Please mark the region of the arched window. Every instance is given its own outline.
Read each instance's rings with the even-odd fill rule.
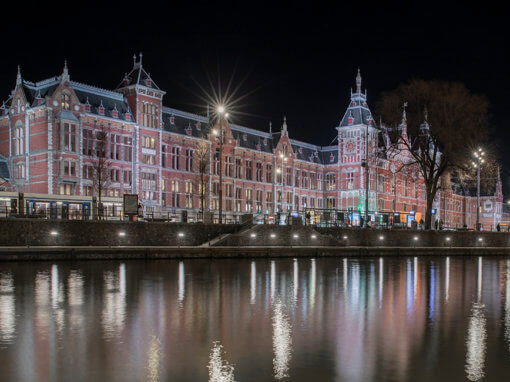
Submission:
[[[62,93],[61,98],[61,108],[64,110],[70,110],[71,108],[71,99],[70,95],[66,94],[67,93]]]
[[[14,132],[14,137],[13,141],[14,147],[13,146],[14,155],[19,155],[24,154],[24,136],[23,125],[20,123],[16,125]]]

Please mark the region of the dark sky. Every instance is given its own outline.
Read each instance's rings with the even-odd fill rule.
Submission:
[[[209,78],[216,89],[220,83],[224,90],[230,78],[239,89],[234,98],[239,99],[233,112],[233,121],[257,129],[267,129],[270,120],[277,129],[286,114],[291,137],[326,146],[334,139],[335,130],[348,104],[350,88],[354,86],[356,71],[359,65],[372,111],[381,92],[388,91],[413,78],[461,81],[473,92],[486,95],[491,103],[491,124],[493,140],[497,142],[504,168],[506,194],[510,196],[510,157],[505,146],[510,137],[508,107],[510,100],[510,83],[508,49],[508,10],[487,3],[474,5],[421,2],[416,4],[380,2],[376,5],[360,1],[330,3],[308,2],[301,6],[291,3],[238,2],[234,5],[194,2],[185,6],[170,4],[164,7],[144,1],[135,6],[95,6],[88,4],[76,9],[62,8],[54,4],[24,14],[24,20],[14,17],[2,23],[3,52],[0,75],[0,93],[5,100],[14,85],[17,65],[21,65],[23,77],[34,82],[61,73],[64,59],[68,60],[71,79],[112,90],[132,66],[133,53],[143,52],[143,64],[159,87],[166,91],[164,105],[203,114],[205,92],[212,93]]]

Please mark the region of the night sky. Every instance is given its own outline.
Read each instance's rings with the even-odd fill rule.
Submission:
[[[376,6],[363,2],[354,2],[349,6],[309,2],[302,6],[290,3],[239,2],[235,5],[220,5],[209,2],[193,2],[186,6],[168,5],[164,8],[145,2],[135,6],[84,6],[76,9],[44,6],[25,15],[4,20],[2,25],[3,53],[0,75],[0,99],[6,99],[14,86],[17,64],[21,66],[23,77],[30,81],[38,81],[61,73],[64,59],[68,60],[70,79],[112,90],[132,67],[132,54],[143,51],[143,65],[159,87],[167,92],[164,105],[204,115],[207,95],[220,86],[225,90],[231,78],[233,88],[240,87],[233,98],[238,101],[232,111],[232,122],[267,131],[270,120],[274,129],[281,127],[283,116],[287,116],[289,134],[293,138],[321,145],[331,145],[338,124],[346,109],[359,65],[363,80],[362,87],[367,89],[369,105],[378,121],[375,105],[381,92],[388,91],[413,78],[461,81],[473,92],[486,95],[491,103],[491,127],[493,140],[497,142],[503,167],[505,195],[510,195],[510,155],[506,149],[509,133],[510,116],[507,109],[510,99],[507,10],[479,3],[475,5],[422,2],[418,4],[381,2]]]

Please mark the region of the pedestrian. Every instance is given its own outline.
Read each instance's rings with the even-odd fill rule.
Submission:
[[[436,218],[435,223],[435,230],[438,230],[438,221]]]
[[[411,222],[411,228],[414,230],[418,229],[417,228],[417,222],[414,218]]]
[[[498,233],[499,232],[501,231],[500,223],[498,223],[496,227]]]
[[[442,230],[443,228],[443,221],[441,220],[439,220],[439,230]]]

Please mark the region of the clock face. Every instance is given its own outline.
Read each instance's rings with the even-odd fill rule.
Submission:
[[[354,142],[352,141],[348,141],[346,145],[346,150],[349,154],[350,153],[354,152],[355,146]]]

